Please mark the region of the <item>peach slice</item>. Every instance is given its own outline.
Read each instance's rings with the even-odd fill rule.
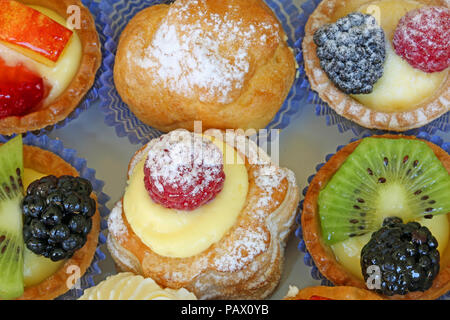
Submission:
[[[18,51],[41,63],[50,64],[55,63],[58,59],[72,36],[73,32],[69,29],[34,9],[16,1],[10,0],[0,0],[0,41]]]

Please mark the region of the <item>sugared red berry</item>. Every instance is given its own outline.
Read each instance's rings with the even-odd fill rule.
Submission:
[[[222,190],[225,179],[222,151],[207,138],[182,130],[178,130],[163,136],[152,146],[148,153],[144,169],[145,176],[144,180],[145,186],[151,198],[156,202],[168,208],[183,210],[193,210],[212,200]]]
[[[408,12],[399,22],[394,34],[393,43],[396,53],[407,61],[413,67],[429,73],[445,70],[450,64],[450,9],[443,7],[437,7],[427,6]]]
[[[87,236],[92,228],[92,217],[96,211],[96,201],[89,197],[93,189],[89,181],[78,177],[66,176],[59,178],[47,176],[30,184],[22,204],[22,208],[24,215],[23,235],[28,248],[33,252],[56,261],[72,257],[75,251],[81,248],[87,240]]]

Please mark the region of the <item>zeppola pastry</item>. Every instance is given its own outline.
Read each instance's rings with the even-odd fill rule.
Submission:
[[[22,140],[20,136],[0,146],[0,153],[2,188],[0,192],[0,253],[0,299],[31,299],[42,300],[53,299],[67,292],[75,285],[75,281],[71,281],[75,269],[81,277],[92,262],[97,245],[100,225],[100,215],[97,209],[96,199],[92,193],[92,186],[89,181],[78,177],[78,172],[69,164],[53,153],[33,146],[22,146]]]
[[[270,295],[279,282],[283,263],[285,243],[293,228],[299,199],[299,194],[294,175],[290,170],[277,167],[265,152],[244,136],[213,129],[200,134],[180,129],[153,140],[134,155],[128,169],[128,182],[123,198],[117,203],[108,220],[109,233],[107,243],[108,248],[119,269],[152,278],[162,287],[176,289],[185,288],[193,293],[200,299],[261,299]]]
[[[435,144],[409,136],[384,135],[366,138],[351,143],[338,151],[318,172],[311,182],[305,197],[301,221],[304,241],[318,269],[325,277],[338,286],[351,286],[372,290],[387,299],[436,299],[450,291],[450,224],[449,220],[450,210],[450,156]]]
[[[183,288],[177,290],[171,289],[162,289],[154,280],[147,278],[128,272],[124,272],[109,277],[104,281],[94,287],[87,289],[79,300],[196,300],[195,295]]]
[[[42,129],[62,121],[74,111],[84,96],[92,86],[101,61],[101,47],[94,20],[89,11],[79,0],[40,0],[26,1],[0,0],[0,72],[3,76],[0,80],[0,134],[9,135]],[[69,25],[68,7],[75,5],[80,10],[79,25]]]
[[[204,130],[212,128],[223,129],[258,129],[263,128],[270,122],[281,107],[291,88],[296,74],[296,64],[293,52],[287,45],[286,36],[280,23],[267,5],[261,0],[178,0],[171,4],[154,5],[142,11],[131,20],[121,35],[116,56],[114,71],[114,81],[118,92],[130,109],[142,122],[164,132],[180,128],[194,131],[194,121],[202,121]]]
[[[305,70],[312,88],[333,109],[339,114],[365,127],[385,130],[404,131],[423,126],[444,114],[450,110],[450,78],[449,74],[450,54],[450,12],[448,0],[323,0],[309,18],[305,28],[305,36],[302,44]]]
[[[294,286],[290,286],[287,294],[284,300],[383,300],[380,296],[368,290],[363,289],[354,287],[346,286],[339,286],[335,287],[323,286],[310,287],[304,288],[300,290]]]

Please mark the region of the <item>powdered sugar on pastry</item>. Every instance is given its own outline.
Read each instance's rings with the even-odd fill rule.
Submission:
[[[150,45],[146,48],[143,56],[138,56],[134,58],[137,65],[154,73],[159,76],[154,78],[154,85],[162,86],[173,92],[194,98],[197,93],[199,100],[206,103],[216,101],[223,104],[232,103],[239,95],[244,86],[246,75],[250,72],[251,60],[250,51],[252,47],[265,44],[269,41],[281,42],[279,26],[263,22],[252,24],[245,23],[239,16],[237,11],[238,7],[228,5],[228,12],[224,15],[217,14],[205,0],[179,0],[172,4],[167,15],[163,20],[156,32]],[[260,35],[259,30],[265,30],[265,34]]]

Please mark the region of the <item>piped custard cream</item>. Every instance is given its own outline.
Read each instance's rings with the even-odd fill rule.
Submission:
[[[58,96],[62,94],[69,85],[77,72],[81,61],[82,53],[82,44],[80,39],[75,30],[66,47],[56,63],[52,67],[38,62],[16,51],[1,43],[0,44],[0,58],[4,60],[9,66],[13,66],[22,64],[42,77],[51,87],[49,94],[44,101],[44,106],[53,102]],[[38,6],[29,6],[39,11],[59,23],[69,28],[64,18],[52,10]]]
[[[226,177],[222,191],[210,202],[192,211],[182,211],[166,208],[154,202],[148,194],[144,184],[144,168],[146,156],[135,166],[128,182],[123,201],[125,216],[131,227],[141,241],[159,255],[170,257],[183,258],[193,256],[200,253],[221,239],[225,234],[235,223],[246,201],[249,186],[247,169],[243,158],[229,145],[221,141],[214,140],[210,137],[204,136],[212,139],[214,144],[224,153],[224,171]],[[227,159],[237,159],[240,161],[227,161]]]

